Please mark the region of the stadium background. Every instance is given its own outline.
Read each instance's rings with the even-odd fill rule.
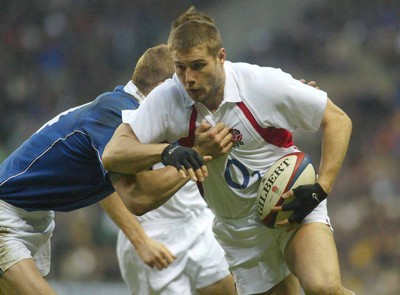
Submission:
[[[102,1],[44,0],[31,1],[15,0],[1,0],[0,8],[0,161],[33,132],[54,115],[73,106],[90,101],[100,94],[128,81],[138,57],[146,48],[166,41],[172,20],[192,5],[213,17],[221,30],[229,60],[242,61],[281,68],[296,78],[316,81],[352,118],[354,127],[350,148],[342,172],[330,197],[329,208],[340,256],[344,283],[358,294],[373,295],[396,295],[400,293],[400,160],[400,5],[399,1],[343,0],[226,1],[196,0],[188,1],[170,0]],[[53,238],[52,269],[49,278],[61,294],[129,294],[122,282],[115,255],[116,229],[97,204],[75,212],[56,214],[56,227]],[[298,146],[312,155],[315,161],[319,161],[319,136],[301,133],[296,135]]]

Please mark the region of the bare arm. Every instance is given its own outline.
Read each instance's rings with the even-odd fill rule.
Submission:
[[[322,156],[320,165],[318,182],[328,195],[332,189],[337,176],[340,170],[347,151],[348,146],[352,129],[352,123],[349,117],[329,99],[328,100],[326,108],[321,125],[323,134],[322,145]]]
[[[122,123],[116,130],[113,136],[107,145],[102,156],[102,161],[106,170],[125,174],[136,174],[161,161],[161,154],[162,152],[168,144],[141,144],[128,124]]]
[[[323,133],[322,146],[322,155],[318,175],[318,183],[313,185],[306,185],[293,189],[282,195],[285,200],[296,195],[296,199],[290,203],[284,204],[281,206],[276,206],[271,210],[275,212],[280,211],[294,210],[294,213],[288,218],[278,223],[278,225],[286,225],[292,222],[300,222],[331,192],[342,165],[344,159],[346,154],[350,138],[352,128],[352,124],[350,118],[330,100],[328,99],[325,111],[323,117],[321,127]]]
[[[107,145],[102,156],[102,161],[106,170],[124,174],[136,174],[161,161],[161,154],[169,144],[143,144],[139,141],[129,125],[122,123],[116,130],[113,136]],[[232,147],[232,136],[228,128],[221,123],[214,127],[204,124],[197,128],[195,133],[196,137],[196,145],[193,149],[203,156],[203,161],[208,161],[213,158],[208,155],[213,155],[216,157],[226,154]],[[191,169],[185,170],[179,170],[181,177],[186,178],[188,175],[194,181],[203,181],[208,174],[207,167],[204,165],[196,170]]]
[[[122,123],[116,130],[113,136],[107,145],[103,153],[102,158],[103,165],[108,171],[126,174],[135,174],[143,171],[154,164],[162,161],[162,154],[164,150],[170,144],[144,144],[140,142],[128,124]],[[186,152],[175,158],[176,163],[173,164],[178,168],[182,178],[189,176],[194,181],[204,181],[208,174],[207,167],[202,163],[201,158],[197,151],[187,148],[179,147],[179,150],[185,149],[191,151],[190,153]],[[174,147],[165,155],[172,157],[173,151],[178,152]],[[202,160],[211,160],[210,156],[204,156]],[[196,153],[200,160],[194,158],[192,153]],[[187,169],[183,169],[184,165],[188,165]]]
[[[159,269],[167,267],[176,258],[163,244],[148,237],[144,230],[134,215],[129,212],[120,198],[117,193],[114,193],[100,202],[100,204],[116,225],[123,231],[125,235],[134,246],[138,254],[145,263],[151,267],[155,267]]]
[[[142,172],[135,175],[122,175],[115,181],[113,181],[113,185],[128,209],[136,215],[142,215],[162,205],[180,189],[185,184],[189,181],[190,177],[183,178],[181,177],[175,167],[169,166],[163,168]]]
[[[174,166],[168,166],[163,168],[154,170],[146,171],[135,174],[126,174],[110,173],[114,187],[129,210],[136,215],[142,215],[162,205],[184,185],[189,181],[190,176],[182,177]],[[232,146],[232,136],[227,128],[221,123],[214,127],[203,123],[196,131],[196,149],[202,154],[211,154],[218,157],[227,153]],[[123,153],[125,152],[119,149],[121,145],[116,145],[115,141],[109,143],[108,147],[111,152],[114,145],[116,150],[114,154]],[[115,139],[124,134],[129,134],[129,130],[123,130],[123,128],[131,128],[127,125],[120,128],[120,136],[116,131]],[[132,146],[135,139],[127,139]],[[103,155],[104,160],[108,157]],[[141,143],[136,140],[139,145]]]

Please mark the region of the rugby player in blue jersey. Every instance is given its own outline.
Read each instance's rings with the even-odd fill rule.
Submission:
[[[46,123],[10,155],[0,166],[0,294],[56,294],[44,278],[50,271],[50,238],[54,229],[54,211],[72,211],[100,201],[106,211],[135,247],[138,254],[149,266],[159,269],[163,269],[173,262],[175,257],[164,245],[149,238],[130,211],[146,211],[152,206],[159,206],[184,185],[189,180],[180,178],[175,168],[171,166],[148,171],[131,176],[120,175],[112,178],[103,167],[101,157],[105,146],[121,122],[121,111],[136,109],[147,94],[158,84],[173,75],[174,67],[166,45],[160,45],[147,50],[138,62],[131,80],[126,86],[117,86],[114,91],[103,93],[91,102],[65,111]],[[146,199],[148,195],[157,194],[158,203],[141,204],[142,208],[137,209],[131,194]],[[212,283],[234,284],[230,275],[223,279]]]

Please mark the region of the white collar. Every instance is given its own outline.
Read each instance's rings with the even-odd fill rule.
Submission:
[[[241,100],[237,83],[234,74],[233,70],[232,63],[228,61],[225,61],[224,65],[225,73],[225,77],[224,94],[223,101],[236,103],[241,101]]]
[[[135,97],[135,98],[140,104],[145,98],[145,97],[141,91],[134,85],[132,81],[130,81],[124,86],[123,90],[127,93]]]

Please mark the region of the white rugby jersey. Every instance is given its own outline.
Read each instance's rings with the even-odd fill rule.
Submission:
[[[216,215],[226,218],[240,218],[255,214],[255,200],[260,180],[264,173],[279,157],[297,150],[292,140],[291,132],[298,129],[315,132],[319,129],[327,101],[327,96],[325,92],[304,84],[279,69],[226,61],[224,65],[226,76],[223,101],[217,111],[213,114],[203,105],[192,100],[180,82],[176,75],[153,90],[136,111],[123,111],[123,122],[129,124],[142,143],[173,142],[179,140],[182,145],[193,146],[194,131],[203,120],[213,125],[221,121],[231,129],[235,142],[234,147],[228,155],[208,162],[209,176],[203,184],[205,200]]]
[[[161,206],[141,216],[135,216],[146,230],[146,227],[157,226],[157,228],[170,226],[171,223],[180,223],[190,215],[197,215],[207,208],[207,205],[203,199],[196,184],[190,181],[179,190],[166,202]],[[157,164],[153,166],[156,169],[164,167],[162,164]]]

